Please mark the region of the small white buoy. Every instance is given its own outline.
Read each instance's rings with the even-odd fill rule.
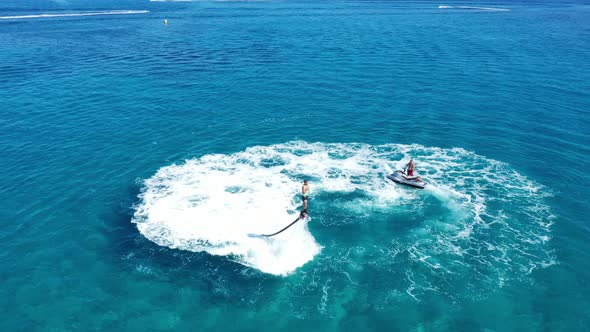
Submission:
[[[168,25],[168,20],[166,19],[164,19],[164,25],[168,26],[166,25]]]

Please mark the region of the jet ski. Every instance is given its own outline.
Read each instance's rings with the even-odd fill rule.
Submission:
[[[416,176],[410,177],[405,175],[401,170],[399,170],[385,177],[397,183],[421,189],[425,189],[423,188],[428,184],[420,180],[417,179],[420,177]]]

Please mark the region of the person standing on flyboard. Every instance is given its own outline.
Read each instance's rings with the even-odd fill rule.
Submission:
[[[306,215],[308,214],[307,210],[308,206],[308,200],[310,192],[309,183],[308,185],[308,180],[304,180],[302,188],[302,194],[303,208],[301,212],[301,215]]]

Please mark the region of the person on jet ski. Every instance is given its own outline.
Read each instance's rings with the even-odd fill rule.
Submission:
[[[415,167],[415,163],[414,165],[413,157],[404,169],[405,172],[407,177],[406,178],[406,179],[414,181],[421,181],[421,178],[417,176],[414,175]]]

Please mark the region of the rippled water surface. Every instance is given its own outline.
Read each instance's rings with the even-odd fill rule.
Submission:
[[[199,2],[133,1],[94,3],[78,0],[39,5],[35,0],[0,3],[0,240],[0,306],[2,331],[197,330],[522,331],[580,331],[590,329],[588,217],[587,197],[590,132],[590,7],[584,4],[540,2],[467,3],[391,2]],[[384,177],[412,158],[428,186],[424,191],[400,187]],[[299,189],[304,177],[311,182],[310,217],[270,240],[252,235],[275,232],[295,219],[300,208]]]

